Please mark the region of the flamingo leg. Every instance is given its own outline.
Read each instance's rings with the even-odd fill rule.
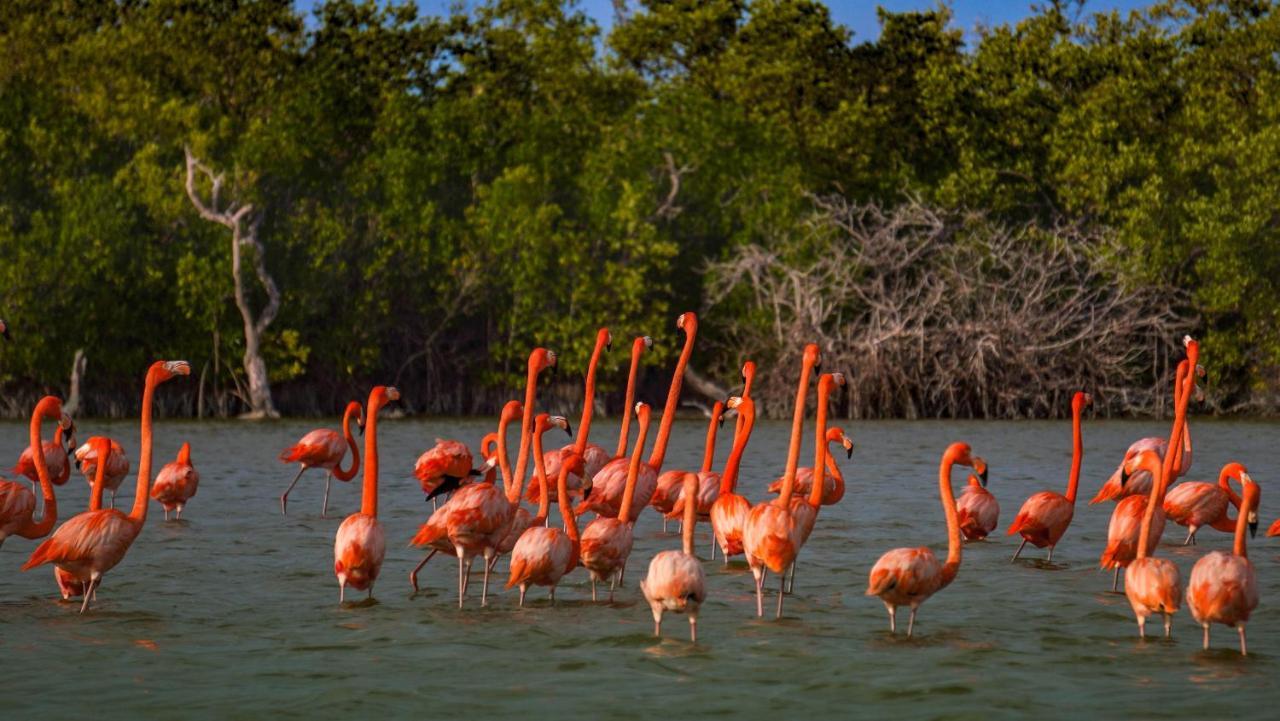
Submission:
[[[434,549],[429,553],[428,553],[420,563],[411,571],[410,576],[411,584],[414,590],[414,595],[416,595],[419,591],[417,580],[417,576],[419,572],[426,564],[438,551]]]
[[[1208,623],[1203,624],[1203,650],[1208,650],[1210,642],[1210,628]]]
[[[710,556],[711,560],[715,560],[716,546],[716,539],[713,533],[710,538]]]
[[[1054,546],[1049,546],[1047,562],[1052,563],[1054,548]]]
[[[1143,616],[1138,616],[1137,619],[1138,627],[1139,625],[1140,638],[1145,639],[1145,624],[1146,618]]]
[[[690,639],[692,643],[697,643],[697,615],[691,614],[689,618],[690,628]]]
[[[1171,638],[1171,634],[1172,614],[1164,614],[1164,620],[1165,638]]]
[[[89,604],[93,592],[100,578],[96,573],[90,576],[89,586],[85,590],[84,597],[80,611],[81,615],[85,612]]]
[[[484,565],[484,574],[482,588],[482,607],[487,606],[487,590],[489,583],[490,570],[492,566],[489,554],[493,554],[492,550],[487,550]]]
[[[796,570],[796,562],[793,561],[789,570],[790,571],[789,578],[787,585],[787,594],[793,594]]]
[[[523,607],[525,597],[527,589],[527,585],[521,584],[520,588],[519,597],[519,606]]]
[[[779,591],[776,610],[776,619],[781,619],[782,616],[783,602],[785,594],[786,580],[786,571],[784,568],[784,572],[780,575],[779,584]]]
[[[331,470],[330,472],[326,474],[326,482],[322,505],[322,509],[321,518],[327,518],[327,509],[331,485],[333,477]]]
[[[909,617],[909,622],[907,636],[909,638],[911,638],[913,634],[914,621],[916,616],[917,610],[917,606],[912,606]]]
[[[549,594],[550,602],[553,607],[555,606],[555,592],[556,588],[554,585],[550,587]]]
[[[616,572],[611,576],[610,591],[609,602],[613,603],[614,599],[614,595],[618,573]]]
[[[1011,560],[1011,563],[1017,561],[1021,553],[1028,541],[1024,538],[1015,553]]]
[[[115,509],[116,490],[112,490],[110,504],[111,509]]]
[[[597,601],[597,579],[593,573],[591,576],[591,583],[592,599],[593,603]]]
[[[472,565],[474,561],[474,557],[467,560],[463,581],[463,587],[464,595],[469,589],[469,582]]]
[[[668,520],[664,515],[663,520],[663,532],[664,534],[668,533]],[[33,482],[33,494],[35,491],[35,485]]]
[[[1236,626],[1240,640],[1241,656],[1247,655],[1247,650],[1245,628],[1243,624]],[[1206,628],[1206,635],[1207,633],[1207,626]]]
[[[181,519],[181,515],[185,507],[181,504],[179,504],[176,509],[176,517],[179,521]]]
[[[463,607],[463,602],[465,589],[464,584],[464,559],[462,550],[458,549],[457,553],[458,563],[458,605],[460,609]]]
[[[763,617],[763,603],[762,599],[763,595],[764,571],[753,566],[752,570],[755,582],[757,606],[757,617]]]
[[[1190,526],[1186,537],[1184,541],[1184,546],[1192,545],[1194,542],[1194,537],[1195,531],[1194,526]]]
[[[1117,592],[1119,572],[1121,567],[1117,566],[1114,571],[1113,576],[1113,581],[1112,592],[1115,593]]]
[[[302,465],[290,484],[280,498],[282,516],[287,515],[287,497],[294,487],[302,475],[307,469],[306,465]],[[114,492],[113,490],[112,501],[112,506],[114,509]]]
[[[166,522],[169,521],[169,509],[165,507],[164,511],[164,515],[165,513],[164,519]]]
[[[884,604],[889,616],[891,634],[896,634],[896,606],[884,601]]]

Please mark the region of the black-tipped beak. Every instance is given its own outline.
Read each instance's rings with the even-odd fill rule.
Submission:
[[[468,473],[468,477],[476,477],[483,476],[485,471],[482,469],[472,468]]]
[[[723,428],[725,421],[725,414],[721,413],[718,418],[717,423],[717,428]]]
[[[612,342],[611,340],[606,343],[605,350],[607,352],[611,351],[612,347]]]
[[[978,475],[982,486],[985,488],[988,484],[989,467],[984,464]]]
[[[1130,475],[1126,467],[1122,464],[1121,470],[1120,481],[1120,486],[1123,488],[1129,479]]]
[[[566,420],[565,427],[566,434],[572,438],[573,435],[572,431],[571,424]]]
[[[853,445],[851,444],[846,448],[847,458],[847,459],[851,459],[852,458],[853,450]]]
[[[1256,538],[1256,535],[1258,527],[1258,523],[1255,519],[1251,521],[1249,521],[1248,526],[1251,538]]]

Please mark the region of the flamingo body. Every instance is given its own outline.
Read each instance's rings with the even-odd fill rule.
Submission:
[[[610,578],[623,568],[630,554],[633,544],[633,533],[630,525],[616,518],[601,518],[594,519],[582,533],[580,552],[581,562],[595,581],[602,581]]]
[[[459,483],[464,483],[471,473],[473,460],[472,454],[465,444],[455,440],[437,439],[435,446],[427,450],[417,459],[413,473],[418,480],[424,493],[430,495],[442,484],[446,481],[446,476],[457,479]]]
[[[67,452],[59,440],[41,442],[46,464],[53,484],[59,486],[64,485],[70,477],[70,465]],[[31,448],[27,446],[22,452],[12,472],[30,479],[34,484],[39,482]],[[61,431],[56,434],[61,439]]]
[[[1143,635],[1146,618],[1157,613],[1166,616],[1166,630],[1169,624],[1168,620],[1181,606],[1183,592],[1180,573],[1176,565],[1170,560],[1148,556],[1134,559],[1125,569],[1125,593],[1136,616]]]
[[[868,587],[864,595],[878,597],[889,607],[908,606],[914,610],[926,600],[949,583],[951,579],[946,577],[944,566],[929,547],[893,549],[883,554],[870,571]]]
[[[1071,523],[1074,513],[1074,504],[1061,494],[1051,491],[1042,491],[1029,497],[1024,503],[1008,531],[1008,535],[1019,534],[1027,541],[1038,548],[1052,547],[1057,545]],[[1136,543],[1137,525],[1140,525],[1144,499],[1138,497],[1136,524],[1132,535]],[[969,494],[961,496],[961,502]],[[964,526],[962,517],[962,531]]]
[[[36,506],[36,497],[29,487],[22,483],[0,479],[0,544],[19,529],[31,524]]]
[[[102,509],[95,511],[87,511],[72,517],[36,548],[29,560],[21,567],[24,571],[50,562],[83,584],[110,571],[122,560],[141,530],[143,525],[117,509]]]
[[[1103,485],[1094,498],[1090,500],[1090,505],[1109,500],[1118,500],[1122,498],[1136,495],[1145,497],[1151,493],[1152,474],[1144,470],[1133,473],[1121,484],[1122,473],[1121,468],[1129,459],[1146,451],[1154,451],[1162,460],[1168,448],[1167,440],[1159,437],[1147,437],[1134,442],[1125,453],[1124,460]],[[1180,466],[1175,472],[1175,478],[1183,476],[1189,471],[1192,459],[1190,452],[1184,452],[1181,458]]]
[[[1141,496],[1125,496],[1115,507],[1108,527],[1108,544],[1100,559],[1100,564],[1103,569],[1125,568],[1136,558],[1142,520],[1148,499]],[[1162,509],[1156,508],[1151,523],[1151,534],[1153,539],[1158,539],[1162,536],[1165,524],[1165,515]]]
[[[375,515],[358,512],[347,517],[340,526],[336,534],[334,548],[334,571],[340,585],[340,594],[349,586],[358,590],[369,590],[377,579],[385,556],[385,533],[382,525]]]
[[[655,489],[650,500],[650,504],[656,511],[665,516],[671,512],[677,499],[681,493],[681,487],[684,470],[674,469],[665,471],[658,476],[655,485]]]
[[[111,450],[108,455],[103,484],[103,489],[112,493],[112,500],[130,470],[130,462],[123,448],[118,441],[111,440]],[[88,484],[92,486],[96,471],[98,460],[98,454],[95,444],[96,437],[91,437],[74,452],[75,457],[80,463],[79,467]]]
[[[1193,568],[1186,592],[1186,600],[1189,611],[1195,620],[1202,625],[1217,623],[1238,627],[1248,621],[1253,610],[1260,603],[1255,571],[1248,558],[1219,551],[1213,551],[1200,558]]]
[[[721,493],[712,506],[710,516],[713,532],[727,562],[730,557],[744,553],[744,529],[747,517],[751,509],[749,501],[743,496],[732,493]]]
[[[999,505],[994,495],[981,486],[976,480],[971,478],[965,490],[957,500],[957,511],[961,532],[967,540],[983,540],[998,526]]]
[[[592,491],[587,499],[578,505],[574,512],[578,515],[590,511],[604,517],[617,517],[625,489],[629,459],[625,458],[617,458],[612,460],[601,469],[594,478]],[[644,508],[649,505],[657,486],[657,471],[647,463],[641,463],[635,485],[633,503],[627,520],[634,523]]]
[[[1165,499],[1163,507],[1166,518],[1189,529],[1188,541],[1193,540],[1197,530],[1205,526],[1222,526],[1221,530],[1232,531],[1234,526],[1227,521],[1227,514],[1230,501],[1228,493],[1216,483],[1198,482],[1183,482],[1170,490]]]
[[[789,509],[771,502],[765,502],[752,507],[747,516],[743,534],[744,546],[749,562],[753,565],[762,564],[775,573],[781,574],[792,563],[801,544],[796,522]]]
[[[691,630],[691,640],[696,641],[696,622],[700,607],[706,599],[705,573],[700,562],[692,555],[678,550],[665,550],[655,555],[649,565],[647,575],[640,583],[642,592],[651,609],[655,624],[655,634],[659,633],[662,615],[666,611],[689,614]]]
[[[167,519],[169,512],[176,509],[179,519],[187,502],[198,492],[199,474],[191,463],[189,455],[189,444],[184,443],[176,460],[165,465],[157,475],[151,490],[151,498],[161,503]]]
[[[719,495],[721,482],[721,474],[714,471],[700,471],[698,475],[698,484],[695,511],[699,519],[705,520],[709,518],[713,506]],[[678,487],[671,511],[667,514],[667,518],[672,519],[679,518],[683,513],[685,499],[682,487]]]
[[[565,532],[558,528],[536,526],[528,529],[519,539],[511,552],[509,577],[506,588],[519,586],[522,592],[532,585],[555,587],[563,576],[573,569],[577,562],[578,554],[573,542]]]

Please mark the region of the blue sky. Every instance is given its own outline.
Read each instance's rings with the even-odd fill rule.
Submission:
[[[855,42],[875,39],[879,33],[876,8],[882,6],[892,11],[928,9],[936,6],[938,0],[828,0],[827,4],[835,20],[853,30]],[[954,23],[971,35],[979,25],[992,25],[1015,22],[1031,13],[1031,6],[1039,3],[1035,0],[952,0],[950,4],[954,14]],[[1101,12],[1115,9],[1127,11],[1149,6],[1154,0],[1089,0],[1085,12]],[[611,24],[613,16],[612,0],[579,0],[579,5],[606,28]],[[418,4],[426,13],[445,15],[458,0],[418,0]],[[306,11],[318,4],[318,0],[297,0],[297,6]],[[478,0],[466,0],[461,4],[468,6],[476,5]]]

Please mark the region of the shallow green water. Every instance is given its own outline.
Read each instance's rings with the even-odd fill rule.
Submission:
[[[539,588],[530,607],[517,609],[514,592],[500,592],[484,610],[476,599],[460,612],[453,601],[454,564],[437,556],[426,569],[427,594],[410,600],[407,574],[421,555],[405,545],[429,510],[409,472],[416,457],[438,435],[474,442],[491,424],[474,421],[382,421],[382,513],[389,549],[373,605],[340,607],[332,566],[332,539],[342,517],[358,507],[359,488],[336,483],[328,519],[319,518],[322,476],[306,476],[291,496],[289,518],[279,517],[277,497],[292,475],[275,454],[318,423],[157,423],[156,468],[171,459],[181,441],[190,440],[202,483],[184,521],[165,523],[157,505],[129,556],[106,579],[96,607],[84,617],[59,599],[49,568],[18,572],[35,543],[13,537],[0,550],[0,650],[5,658],[7,719],[36,716],[260,718],[265,709],[282,718],[511,716],[640,717],[674,709],[689,717],[793,718],[798,714],[915,718],[1140,717],[1273,717],[1280,644],[1280,541],[1260,537],[1250,545],[1264,599],[1249,628],[1251,655],[1241,659],[1231,629],[1215,628],[1213,651],[1200,651],[1200,632],[1183,609],[1171,641],[1140,642],[1125,597],[1108,593],[1110,576],[1095,569],[1112,506],[1081,505],[1051,568],[1037,561],[1009,564],[1014,545],[1006,536],[968,546],[957,581],[922,607],[914,640],[889,635],[882,605],[862,595],[871,563],[887,548],[928,544],[943,550],[946,535],[936,491],[936,463],[948,440],[967,440],[991,465],[991,489],[1001,501],[1003,530],[1027,494],[1048,487],[1063,490],[1069,466],[1070,440],[1067,422],[977,423],[846,423],[857,445],[853,461],[840,460],[851,488],[840,506],[823,508],[782,621],[755,619],[750,571],[708,560],[709,598],[699,622],[700,644],[689,645],[684,617],[668,616],[665,639],[655,639],[636,582],[653,553],[679,544],[650,510],[640,519],[632,569],[615,605],[591,604],[585,573],[577,569],[562,585],[554,609]],[[1192,478],[1213,478],[1224,461],[1241,460],[1263,486],[1263,528],[1280,511],[1280,490],[1268,491],[1277,464],[1276,423],[1197,423]],[[1086,422],[1082,497],[1089,498],[1133,439],[1168,432],[1166,423]],[[754,435],[743,465],[742,492],[756,500],[783,464],[787,426],[764,423]],[[1230,547],[1229,536],[1206,529],[1197,548],[1178,548],[1183,529],[1170,523],[1160,553],[1179,562],[1185,579],[1200,553]],[[667,467],[697,467],[704,424],[690,420],[675,427]],[[80,435],[105,432],[124,442],[137,469],[137,425],[86,423]],[[25,424],[0,424],[0,460],[6,468],[24,445]],[[59,494],[65,517],[84,508],[88,489],[77,475]],[[597,420],[592,438],[611,448],[617,426]],[[717,468],[731,444],[725,426]],[[707,548],[709,528],[699,526],[699,549]],[[131,499],[132,477],[120,493],[123,506]]]

